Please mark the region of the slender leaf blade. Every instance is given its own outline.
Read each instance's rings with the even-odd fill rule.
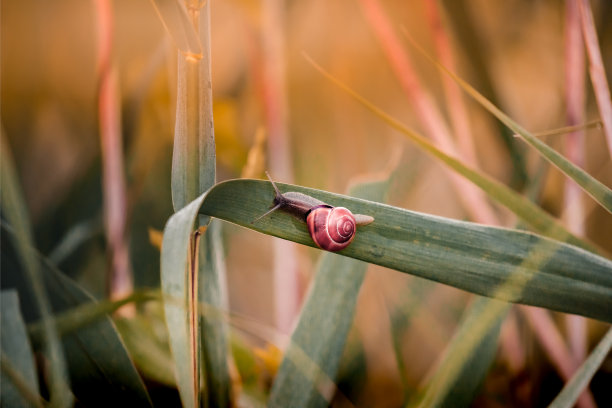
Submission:
[[[21,385],[25,385],[36,398],[40,398],[37,375],[32,350],[20,309],[18,294],[15,290],[0,291],[0,341],[2,356],[3,371],[6,364],[5,358],[12,366],[22,381]],[[4,371],[0,378],[0,388],[2,392],[2,405],[9,407],[25,407],[36,406],[35,404],[27,400],[20,390],[18,384],[15,384]]]
[[[574,235],[549,214],[527,199],[498,181],[467,166],[457,159],[443,152],[421,135],[402,124],[400,121],[389,115],[352,89],[331,75],[307,56],[304,57],[324,76],[354,99],[383,120],[387,124],[400,132],[424,151],[454,170],[479,187],[493,199],[513,212],[536,231],[552,238],[573,244],[591,251],[596,251],[595,247]]]
[[[338,253],[351,257],[443,283],[474,293],[507,301],[538,306],[560,311],[579,314],[610,322],[612,318],[612,261],[576,247],[527,232],[486,226],[418,213],[378,203],[298,186],[277,183],[282,192],[295,191],[310,195],[331,205],[345,207],[356,213],[371,215],[375,218],[374,223],[360,228],[353,243]],[[216,185],[196,201],[202,205],[201,212],[257,231],[314,247],[305,225],[283,212],[275,212],[255,223],[251,222],[269,209],[274,193],[269,182],[253,180],[231,180]],[[500,287],[514,275],[528,279],[524,289]],[[526,261],[534,252],[542,259],[539,265]]]
[[[599,343],[572,378],[549,406],[549,408],[555,408],[570,407],[574,406],[576,402],[612,348],[612,329],[609,329]]]
[[[500,329],[510,305],[496,300],[480,297],[475,300],[468,310],[459,328],[445,352],[436,370],[422,393],[415,400],[419,404],[409,404],[424,407],[452,406],[456,407],[469,406],[473,399],[495,357]]]
[[[167,31],[174,41],[176,45],[183,53],[196,56],[202,54],[202,47],[200,43],[198,34],[194,29],[190,22],[189,14],[187,7],[186,2],[178,0],[151,0],[154,7]]]
[[[229,349],[227,319],[219,312],[226,309],[226,298],[223,290],[226,273],[220,230],[221,225],[219,220],[212,220],[201,242],[200,249],[200,260],[199,299],[204,308],[201,325],[201,341],[203,366],[209,406],[231,406],[231,381],[227,359]]]
[[[294,406],[299,407],[324,407],[329,405],[335,386],[331,386],[337,375],[344,346],[353,320],[358,294],[364,279],[368,264],[353,259],[341,257],[331,253],[324,253],[321,260],[312,288],[301,312],[297,327],[294,331],[273,385],[268,405],[274,407]],[[381,201],[386,193],[388,183],[386,179],[382,182],[364,183],[351,188],[351,194]],[[301,362],[301,355],[307,356],[311,370],[305,369]]]
[[[192,371],[192,362],[196,357],[191,345],[189,307],[190,289],[188,271],[190,258],[189,253],[191,235],[199,207],[204,196],[203,195],[187,205],[173,215],[166,224],[163,237],[161,255],[161,286],[164,299],[164,310],[170,346],[174,360],[176,380],[183,406],[188,407],[195,407],[199,390],[195,388],[199,381],[193,376],[197,374]]]
[[[424,51],[421,47],[411,40],[412,45],[418,50],[432,63],[441,71],[447,74],[467,93],[476,101],[499,120],[523,138],[530,146],[534,148],[547,160],[554,165],[561,171],[576,182],[588,194],[606,210],[612,213],[612,190],[577,166],[533,135],[521,126],[507,115],[469,84],[451,71],[449,70]]]
[[[100,313],[110,311],[119,303],[113,302],[97,304],[92,297],[30,247],[30,256],[38,262],[41,275],[41,282],[47,293],[54,316],[49,322],[55,332],[62,335],[61,340],[74,395],[84,404],[110,406],[120,401],[135,406],[151,406],[151,402],[145,387],[128,354],[110,318]],[[36,349],[44,345],[46,333],[45,322],[36,308],[32,306],[34,302],[28,283],[23,276],[14,250],[3,239],[2,244],[3,271],[10,271],[2,275],[2,288],[16,288],[20,294],[25,320],[33,324],[29,329]],[[3,224],[3,232],[10,230]],[[58,320],[57,315],[63,317]]]
[[[0,137],[0,181],[2,218],[6,220],[12,227],[15,233],[13,238],[15,242],[14,249],[19,255],[19,260],[16,264],[14,273],[23,267],[24,275],[20,277],[28,292],[32,291],[35,295],[32,301],[37,313],[41,315],[44,323],[45,341],[45,352],[50,364],[48,383],[51,404],[58,407],[70,406],[74,400],[70,390],[66,362],[58,336],[52,325],[50,304],[48,295],[43,285],[38,263],[30,250],[32,244],[31,229],[24,199],[18,180],[8,144],[5,139],[4,131],[2,127]],[[1,239],[1,244],[5,245],[5,239]]]

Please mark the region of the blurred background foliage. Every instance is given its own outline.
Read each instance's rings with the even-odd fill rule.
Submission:
[[[91,2],[76,0],[55,1],[24,0],[1,2],[1,114],[33,224],[36,247],[96,298],[106,298],[107,250],[103,232],[100,143],[97,117],[96,20]],[[283,26],[290,152],[296,184],[342,193],[356,175],[380,172],[392,161],[399,161],[402,175],[390,190],[387,203],[405,208],[458,219],[468,218],[440,165],[424,156],[398,134],[325,81],[303,58],[303,51],[370,100],[418,130],[420,125],[357,1],[295,0],[286,2]],[[124,0],[114,2],[114,57],[119,70],[122,121],[128,192],[129,245],[135,288],[159,287],[159,248],[150,237],[151,230],[161,230],[171,213],[170,178],[175,106],[176,53],[149,0]],[[565,126],[563,44],[564,2],[553,0],[492,2],[484,0],[441,1],[460,75],[483,91],[493,92],[503,110],[529,130],[538,131]],[[470,295],[443,285],[433,285],[415,311],[406,305],[405,290],[416,278],[371,265],[361,290],[355,320],[341,372],[340,389],[359,405],[397,406],[403,402],[403,384],[398,371],[391,321],[409,313],[410,323],[400,335],[408,386],[416,388],[453,335]],[[258,129],[266,124],[263,99],[267,88],[262,78],[262,10],[259,2],[247,0],[212,1],[212,68],[218,180],[240,177]],[[272,238],[227,224],[224,230],[230,310],[265,331],[274,325],[271,266]],[[520,316],[516,316],[526,357],[525,366],[515,373],[499,355],[474,406],[527,405],[540,406],[550,401],[563,384]],[[542,160],[514,139],[515,148],[524,157],[524,168],[513,162],[495,121],[471,101],[466,102],[479,161],[483,171],[523,192]],[[383,6],[395,27],[403,27],[428,50],[433,48],[421,1],[382,1]],[[252,380],[265,391],[275,368],[274,351],[266,350],[267,337],[242,334],[238,327],[235,347],[256,350],[254,376],[243,376],[245,385]],[[612,185],[610,157],[600,130],[586,131],[585,169],[607,185]],[[587,200],[586,237],[612,253],[612,216]],[[612,2],[592,1],[602,53],[608,71],[612,66],[612,18]],[[560,216],[564,178],[554,169],[548,169],[537,202],[554,215]],[[413,60],[423,84],[445,110],[439,73],[418,57]],[[320,251],[300,247],[297,252],[302,296],[306,292]],[[612,402],[605,386],[612,382],[612,361],[608,358],[591,387],[601,407]],[[161,310],[150,306],[135,321],[163,345],[164,337],[157,325]],[[166,385],[170,380],[139,366],[138,356],[133,355],[146,380]],[[599,117],[591,89],[587,86],[587,119]],[[601,323],[589,322],[590,342],[595,341],[603,329]],[[506,226],[514,226],[514,216],[496,206]],[[561,150],[564,136],[550,136],[546,142]],[[131,351],[139,347],[128,334],[125,341]],[[266,160],[274,161],[276,152],[270,151]]]

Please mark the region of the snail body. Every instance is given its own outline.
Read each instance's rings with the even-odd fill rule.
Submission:
[[[310,235],[314,242],[319,248],[330,251],[338,251],[348,246],[354,240],[357,225],[366,225],[374,221],[374,217],[358,214],[354,214],[349,210],[343,207],[334,207],[306,194],[294,192],[281,193],[266,171],[267,175],[275,190],[274,205],[270,210],[258,218],[254,222],[278,209],[289,213],[307,224]]]

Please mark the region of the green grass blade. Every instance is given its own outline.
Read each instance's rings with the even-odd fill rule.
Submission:
[[[198,27],[198,37],[202,47],[202,53],[197,56],[179,53],[176,115],[173,155],[172,176],[172,198],[175,211],[183,207],[209,188],[214,184],[216,164],[214,130],[213,124],[210,49],[210,2],[205,2],[201,10],[192,10],[192,20],[185,22],[184,30],[188,31]],[[204,225],[209,221],[203,218]]]
[[[574,406],[576,402],[612,348],[612,329],[609,329],[597,346],[563,389],[548,408],[561,408],[565,407],[569,408]]]
[[[526,232],[485,226],[418,213],[378,203],[298,186],[277,183],[282,192],[293,191],[304,193],[335,206],[343,206],[356,213],[367,214],[375,218],[374,223],[360,228],[353,243],[343,250],[340,254],[453,286],[474,293],[507,301],[538,306],[565,312],[579,314],[612,323],[612,261],[570,245]],[[276,212],[253,224],[251,222],[269,209],[275,192],[269,182],[254,180],[232,180],[217,184],[193,203],[192,211],[201,205],[201,212],[260,232],[314,247],[305,225],[285,213]],[[180,268],[179,264],[168,261],[162,256],[167,268]],[[501,286],[515,277],[526,286],[517,286],[516,279],[510,281],[511,285]],[[537,262],[527,262],[534,254],[538,256]],[[186,257],[185,247],[176,256]]]
[[[170,346],[174,360],[177,385],[181,396],[181,400],[184,407],[195,407],[199,391],[194,384],[199,384],[192,369],[192,361],[197,358],[191,345],[189,305],[190,289],[188,271],[190,260],[189,250],[193,227],[197,217],[197,214],[203,195],[181,209],[169,219],[164,230],[161,254],[161,286],[164,299],[164,310]]]
[[[21,407],[42,406],[42,399],[39,394],[38,380],[35,366],[34,357],[20,309],[17,291],[13,290],[0,291],[0,343],[1,347],[3,372],[0,378],[0,388],[2,392],[2,405],[8,407]],[[13,368],[15,375],[7,375],[5,368],[8,362]]]
[[[325,77],[389,125],[403,134],[420,148],[472,182],[479,187],[493,199],[510,210],[536,231],[552,238],[579,246],[593,252],[597,252],[596,248],[573,234],[566,229],[553,217],[526,198],[518,194],[510,188],[484,174],[472,169],[465,165],[459,160],[444,153],[422,136],[404,125],[398,120],[392,117],[324,70],[307,56],[307,60]]]
[[[417,49],[431,62],[440,70],[448,75],[467,93],[482,106],[499,120],[523,138],[530,146],[534,148],[547,160],[554,165],[561,171],[576,182],[589,195],[604,208],[608,211],[612,213],[612,191],[610,189],[547,145],[525,129],[503,112],[480,93],[465,81],[439,63],[425,52],[421,47],[411,40],[412,45]]]
[[[171,36],[179,50],[185,54],[198,56],[202,54],[202,47],[200,43],[198,34],[191,24],[186,2],[174,0],[151,0],[153,5],[169,35]]]
[[[335,380],[346,338],[352,323],[358,293],[365,276],[367,264],[354,259],[345,258],[327,252],[322,257],[310,295],[300,315],[298,326],[294,331],[273,385],[268,403],[268,407],[327,407],[336,390]]]
[[[497,343],[501,325],[510,306],[509,304],[486,298],[477,298],[468,310],[466,317],[461,323],[458,331],[445,351],[444,356],[423,392],[409,405],[423,407],[452,406],[456,407],[469,406],[483,381],[496,355]]]
[[[165,226],[161,257],[161,281],[165,304],[165,310],[171,348],[175,361],[177,380],[184,406],[193,406],[195,401],[194,379],[191,367],[193,357],[190,345],[190,326],[187,312],[188,308],[189,290],[188,278],[185,273],[189,265],[189,253],[190,238],[198,216],[198,211],[206,194],[204,194],[171,217]],[[228,354],[227,333],[226,324],[217,313],[204,313],[201,326],[202,358],[204,362],[207,397],[211,402],[221,402],[229,400],[230,381],[226,358]],[[221,258],[220,240],[215,230],[218,226],[211,226],[201,241],[199,262],[200,268],[200,299],[206,309],[218,310],[222,305],[221,279],[224,279],[224,267]]]
[[[220,230],[221,224],[219,220],[213,220],[201,240],[199,261],[199,293],[200,302],[209,313],[203,313],[201,327],[201,345],[206,388],[209,406],[217,406],[222,407],[231,405],[231,382],[227,360],[229,349],[227,319],[218,311],[226,310],[226,300],[221,288],[225,286],[224,280],[226,273]]]
[[[176,389],[177,385],[174,375],[174,368],[171,353],[165,337],[159,329],[165,324],[163,321],[163,312],[160,306],[159,311],[159,316],[152,317],[150,313],[143,315],[139,315],[134,318],[119,318],[114,321],[136,366],[145,378]]]
[[[102,315],[113,310],[118,305],[125,304],[126,300],[116,302],[102,302],[97,305],[94,299],[69,278],[59,271],[31,247],[27,250],[38,264],[41,275],[41,283],[48,294],[51,308],[54,314],[49,323],[58,336],[62,335],[61,342],[67,363],[72,385],[72,391],[81,403],[88,405],[96,405],[111,406],[119,401],[135,406],[151,406],[151,402],[145,387],[128,354],[110,318]],[[15,251],[2,241],[2,254],[3,268],[11,272],[3,274],[2,285],[19,290],[24,316],[29,324],[28,329],[35,348],[44,347],[46,321],[40,318],[40,313],[35,309],[33,295],[29,290],[28,283],[24,278]],[[2,223],[2,232],[14,234],[11,228]],[[146,299],[147,295],[136,294],[127,300],[134,300],[141,296]]]
[[[9,151],[9,147],[5,139],[4,129],[0,135],[0,180],[2,218],[6,220],[15,231],[14,238],[15,251],[19,254],[19,263],[23,268],[27,289],[35,294],[33,302],[44,323],[45,339],[44,350],[50,364],[48,375],[48,385],[50,396],[50,403],[57,407],[66,407],[72,405],[73,397],[70,391],[65,357],[61,347],[60,341],[51,321],[51,309],[48,295],[43,285],[38,263],[29,249],[32,242],[31,229],[25,203]],[[2,244],[5,245],[5,239],[1,239]]]
[[[298,324],[294,331],[272,388],[268,406],[273,407],[327,407],[336,387],[332,386],[337,375],[344,346],[353,320],[358,294],[365,276],[367,264],[356,260],[325,252],[322,257],[312,288],[301,312]],[[381,201],[388,187],[388,182],[380,182],[363,184],[351,189],[351,194],[375,200]],[[301,363],[302,352],[310,360],[306,370]]]
[[[408,402],[410,396],[414,390],[410,383],[408,373],[408,368],[404,356],[404,335],[412,324],[414,318],[435,285],[431,282],[420,279],[412,279],[406,286],[405,293],[399,306],[390,311],[389,315],[391,336],[395,358],[398,367],[399,375],[404,390],[404,403]]]

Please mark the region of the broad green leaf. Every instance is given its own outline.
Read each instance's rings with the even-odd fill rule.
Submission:
[[[465,318],[461,323],[459,329],[453,338],[425,389],[414,402],[409,405],[423,407],[452,406],[456,407],[469,406],[477,392],[489,369],[494,360],[497,348],[497,342],[501,325],[510,306],[509,304],[486,298],[477,298],[468,310]]]
[[[192,364],[197,358],[196,352],[193,348],[192,334],[190,330],[191,318],[189,304],[191,289],[189,282],[190,253],[192,232],[201,200],[198,198],[184,207],[173,215],[166,224],[163,237],[161,255],[161,286],[164,299],[164,309],[169,338],[170,347],[174,359],[176,380],[182,403],[184,407],[196,407],[199,396],[199,380],[194,372]]]
[[[441,71],[449,75],[459,86],[488,111],[504,124],[522,137],[529,145],[537,150],[540,154],[583,188],[583,190],[608,211],[612,213],[612,191],[610,189],[550,147],[529,132],[512,119],[465,81],[439,63],[423,50],[421,47],[411,40],[414,47],[418,50]]]
[[[177,369],[177,382],[183,403],[187,407],[199,406],[202,375],[206,383],[204,399],[214,404],[228,402],[230,383],[227,368],[221,369],[221,358],[206,353],[222,351],[227,356],[227,342],[221,330],[224,324],[219,320],[208,321],[209,315],[199,316],[197,305],[200,296],[204,295],[204,301],[210,300],[220,290],[218,284],[225,276],[219,277],[214,263],[206,262],[208,252],[205,241],[199,246],[199,235],[194,235],[190,244],[192,249],[189,260],[183,269],[169,270],[162,265],[162,288],[167,299],[165,311],[171,339],[171,345]],[[192,53],[179,53],[178,70],[177,100],[171,186],[174,211],[184,208],[215,183],[216,158],[213,119],[210,38],[210,1],[189,3],[188,19],[182,9],[175,15],[176,9],[171,7],[168,16],[172,16],[174,24],[173,32],[186,31],[190,40],[196,33],[201,52],[196,55]],[[193,221],[177,226],[177,235],[186,230],[190,235]],[[200,215],[199,226],[206,226],[210,221],[209,217]],[[203,292],[198,286],[203,279],[206,287]],[[214,370],[205,372],[201,371],[212,364]],[[184,304],[169,304],[171,298]],[[206,330],[206,339],[201,336],[200,330]],[[160,13],[163,21],[166,16]],[[198,263],[198,251],[201,255]]]
[[[609,329],[597,346],[563,389],[548,408],[569,408],[574,406],[579,397],[587,386],[612,348],[612,329]]]
[[[146,294],[136,294],[131,297],[118,302],[104,302],[97,304],[94,299],[70,279],[56,269],[46,260],[35,253],[34,249],[30,248],[31,255],[40,263],[41,281],[48,295],[53,313],[62,317],[50,321],[53,330],[62,335],[63,350],[68,366],[73,392],[81,402],[86,404],[111,406],[119,401],[136,406],[150,406],[151,402],[143,383],[123,345],[110,318],[104,315],[120,305],[136,299],[144,300],[151,297]],[[32,307],[33,300],[26,281],[23,279],[15,253],[3,240],[2,245],[3,272],[5,267],[11,272],[2,275],[2,287],[15,288],[19,291],[25,317],[29,324],[34,323],[29,329],[35,346],[44,344],[44,321],[40,321],[40,313]],[[3,231],[9,230],[3,224]]]
[[[367,264],[354,259],[346,258],[328,252],[322,255],[315,279],[299,318],[298,325],[294,331],[273,385],[268,405],[272,407],[327,407],[336,388],[334,384],[346,340],[353,320],[358,294],[365,276]],[[376,182],[357,186],[351,190],[352,194],[381,201],[388,186],[388,182]],[[307,365],[302,364],[304,355],[308,360]]]
[[[593,246],[573,234],[566,229],[553,217],[526,198],[520,195],[501,183],[488,176],[466,166],[459,160],[444,153],[431,143],[423,136],[403,125],[400,121],[389,115],[327,72],[308,57],[304,57],[325,77],[393,128],[399,131],[420,148],[457,172],[479,187],[493,199],[510,210],[536,231],[552,238],[585,248],[593,252],[597,251]]]
[[[204,363],[208,399],[212,402],[221,402],[229,400],[230,381],[227,363],[228,348],[226,324],[216,311],[223,308],[220,285],[224,274],[223,262],[221,258],[220,239],[215,230],[216,226],[211,225],[202,239],[199,259],[200,271],[200,299],[206,311],[202,314],[201,335],[202,347],[191,348],[192,343],[189,303],[190,290],[189,277],[186,273],[190,262],[189,250],[193,229],[198,217],[198,212],[203,195],[176,213],[168,220],[164,232],[161,256],[161,281],[164,298],[164,307],[171,348],[176,368],[176,379],[184,406],[195,406],[199,392],[199,381],[195,378],[192,364],[198,353],[202,353],[201,357]],[[200,316],[198,308],[194,310]]]
[[[42,282],[41,274],[38,263],[30,250],[32,244],[31,229],[24,199],[18,181],[8,144],[5,139],[4,130],[2,127],[0,137],[0,187],[2,218],[11,225],[15,232],[13,238],[15,252],[20,255],[13,270],[4,267],[4,257],[0,257],[3,262],[3,282],[6,278],[6,275],[15,274],[21,271],[26,272],[19,277],[24,284],[24,289],[35,295],[31,299],[36,311],[42,318],[44,326],[45,337],[43,349],[50,364],[48,375],[48,385],[50,396],[50,403],[57,407],[66,407],[72,405],[73,397],[70,391],[65,357],[62,351],[60,342],[51,320],[51,309],[48,295]],[[6,239],[1,239],[2,246],[7,245]]]
[[[183,207],[213,185],[215,181],[215,145],[213,119],[210,54],[210,2],[206,2],[202,10],[191,10],[199,29],[198,34],[202,44],[202,54],[199,59],[188,55],[179,55],[177,76],[177,98],[172,173],[172,198],[175,211]],[[185,31],[195,30],[191,21],[183,22]],[[207,220],[203,219],[203,225],[207,224]]]
[[[200,259],[199,298],[204,307],[206,312],[202,314],[201,333],[200,337],[201,341],[203,366],[209,406],[231,406],[231,382],[227,360],[229,349],[227,319],[219,311],[226,309],[226,300],[222,289],[225,285],[226,270],[220,231],[221,222],[213,219],[201,241],[200,250]]]
[[[13,290],[0,291],[0,341],[2,357],[2,374],[0,378],[2,405],[8,407],[23,407],[42,406],[39,393],[38,380],[35,366],[34,357],[19,306],[19,300],[17,292]],[[16,375],[7,374],[6,367],[8,362],[13,368]],[[28,390],[27,397],[23,392],[24,387]]]
[[[383,266],[453,286],[470,292],[511,302],[533,305],[570,313],[579,314],[612,323],[612,261],[576,247],[527,232],[486,226],[419,213],[378,203],[298,186],[278,183],[281,192],[294,191],[304,193],[335,206],[344,206],[354,212],[374,216],[375,222],[359,229],[353,242],[339,254]],[[200,208],[201,212],[260,232],[314,247],[305,225],[288,214],[277,211],[255,223],[251,222],[270,208],[274,194],[269,182],[254,180],[230,180],[216,185],[173,217],[183,219],[186,224],[192,225],[196,218],[187,216]],[[186,261],[189,233],[186,229],[179,233],[175,222],[167,223],[163,244],[170,243],[162,251],[162,269],[183,270]]]

